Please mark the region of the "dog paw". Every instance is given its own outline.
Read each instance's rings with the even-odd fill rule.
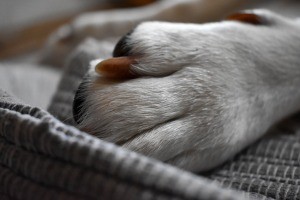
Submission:
[[[265,39],[265,35],[257,39],[254,34],[260,31],[269,32],[268,27],[256,28],[255,25],[241,24],[237,22],[226,22],[203,25],[163,23],[159,22],[147,22],[140,25],[131,32],[122,38],[116,46],[113,55],[118,59],[129,58],[131,64],[125,66],[126,72],[133,76],[128,79],[116,79],[97,74],[95,70],[96,63],[91,65],[91,69],[78,89],[74,102],[74,116],[80,128],[98,137],[143,154],[192,171],[201,171],[210,169],[220,164],[254,141],[266,131],[273,122],[263,111],[261,102],[264,97],[257,93],[253,80],[262,81],[256,77],[255,70],[256,64],[265,58],[258,52],[262,51],[269,52],[262,47],[258,50],[252,45]],[[254,113],[260,117],[255,119]]]

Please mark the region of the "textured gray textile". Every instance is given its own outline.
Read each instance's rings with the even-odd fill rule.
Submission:
[[[229,190],[225,190],[205,178],[191,174],[156,161],[122,149],[112,144],[97,139],[59,121],[46,112],[39,109],[19,104],[5,102],[0,99],[0,194],[8,199],[78,199],[126,199],[130,200],[139,199],[236,199],[244,199],[238,194]]]
[[[288,121],[290,122],[277,127],[271,131],[272,137],[271,136],[262,140],[246,150],[235,158],[235,160],[228,162],[225,166],[221,167],[211,174],[209,176],[219,182],[223,185],[234,189],[246,191],[263,195],[263,196],[275,199],[300,199],[300,189],[299,185],[300,181],[300,161],[299,157],[300,145],[300,128],[298,124],[300,124],[300,119],[298,115]],[[295,124],[289,124],[293,122]]]
[[[215,170],[204,175],[192,174],[138,154],[123,149],[82,132],[73,127],[71,108],[74,94],[86,70],[90,60],[99,56],[107,57],[112,48],[112,44],[88,40],[75,51],[69,61],[57,92],[50,106],[49,110],[55,117],[40,109],[23,105],[14,100],[2,91],[0,91],[0,199],[7,199],[99,199],[132,200],[161,199],[201,199],[205,200],[214,199],[300,199],[300,162],[299,153],[300,147],[299,116],[294,117],[280,126],[275,127],[272,131],[272,135],[258,142],[242,152],[237,157]],[[228,188],[239,190],[244,192],[233,191]]]
[[[1,102],[14,103],[14,104],[21,103],[21,101],[16,99],[16,97],[15,97],[10,94],[9,94],[5,91],[0,88],[0,96]]]

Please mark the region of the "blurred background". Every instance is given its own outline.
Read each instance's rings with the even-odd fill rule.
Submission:
[[[50,33],[51,33],[59,27],[69,22],[83,12],[99,10],[106,10],[118,8],[124,8],[142,6],[146,5],[155,1],[155,0],[108,0],[0,0],[0,59],[8,59],[14,56],[19,56],[26,52],[35,50],[41,47]]]
[[[124,8],[144,6],[152,3],[158,0],[0,0],[0,60],[6,60],[11,58],[21,56],[25,53],[29,53],[42,47],[49,35],[62,25],[70,22],[77,16],[85,12],[106,10],[120,8]],[[246,8],[261,7],[265,7],[269,9],[274,10],[280,13],[293,16],[290,14],[294,12],[294,16],[298,15],[300,1],[292,0],[240,0],[244,3],[247,2]],[[291,11],[291,7],[296,10]],[[295,4],[295,6],[291,6],[291,4]],[[210,0],[213,2],[217,0]]]

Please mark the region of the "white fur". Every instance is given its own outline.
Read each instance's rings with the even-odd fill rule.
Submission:
[[[193,24],[178,24],[162,22],[151,22],[143,23],[136,28],[127,40],[127,45],[132,48],[131,55],[142,55],[138,60],[138,64],[132,66],[132,70],[143,77],[125,81],[108,80],[99,76],[92,70],[84,82],[84,90],[82,94],[85,100],[82,110],[83,115],[80,127],[103,139],[120,144],[127,148],[192,171],[198,171],[207,170],[220,164],[260,137],[275,123],[287,116],[300,109],[300,92],[298,88],[300,81],[299,60],[300,44],[300,26],[294,21],[265,10],[248,11],[254,12],[265,20],[266,25],[257,26],[238,22],[226,21],[201,25]]]

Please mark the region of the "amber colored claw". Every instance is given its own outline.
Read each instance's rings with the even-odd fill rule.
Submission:
[[[229,20],[238,21],[250,24],[257,25],[261,25],[263,22],[260,16],[257,15],[253,13],[235,13],[231,15],[227,17],[226,16],[226,20]]]
[[[135,59],[131,57],[116,57],[108,59],[107,59],[97,64],[95,69],[97,73],[104,76],[108,78],[113,78],[120,79],[129,78],[133,78],[137,76],[130,70],[131,66],[131,65],[135,63]]]

